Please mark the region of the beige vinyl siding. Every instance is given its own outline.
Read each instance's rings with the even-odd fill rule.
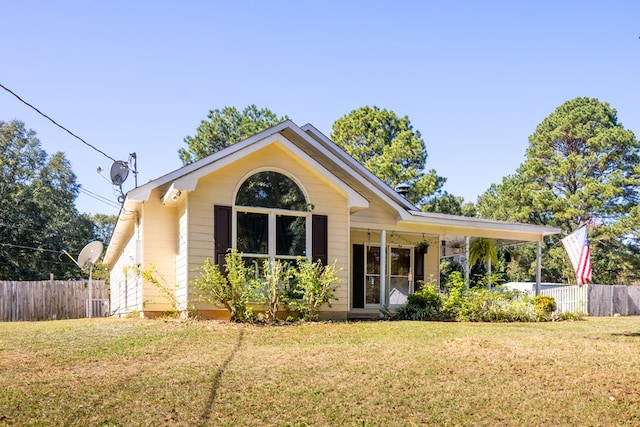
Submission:
[[[142,308],[141,301],[141,282],[136,270],[135,266],[137,247],[138,246],[137,235],[132,227],[132,232],[128,238],[121,255],[113,267],[110,271],[110,309],[114,315],[123,316]]]
[[[188,237],[188,194],[181,197],[177,208],[178,234],[178,250],[175,263],[175,268],[176,296],[179,303],[179,310],[185,310],[189,308],[189,302],[187,297],[188,287],[188,267],[187,262],[189,238]]]
[[[276,170],[286,174],[298,182],[314,207],[313,214],[328,215],[328,260],[331,264],[336,259],[336,266],[339,270],[340,287],[335,294],[340,299],[323,311],[347,312],[348,285],[348,211],[346,194],[342,194],[320,173],[302,162],[281,144],[274,143],[215,172],[200,179],[194,192],[189,195],[189,270],[199,267],[206,259],[214,256],[213,215],[214,205],[233,206],[235,192],[241,183],[249,174],[258,170]],[[197,273],[190,271],[189,276],[192,281]],[[197,303],[197,308],[212,308]]]
[[[436,241],[431,243],[428,252],[424,256],[424,279],[425,283],[431,283],[431,282],[435,285],[439,285],[440,282],[439,265],[440,260],[439,255],[439,248],[438,241]],[[418,288],[417,283],[416,285],[416,291]]]
[[[377,198],[371,197],[369,200],[370,204],[369,208],[355,213],[351,215],[351,228],[380,229],[395,229],[398,217],[398,213],[384,204]]]
[[[150,199],[143,204],[143,225],[142,232],[144,245],[142,256],[142,270],[156,270],[157,278],[161,283],[166,283],[168,287],[176,286],[176,259],[178,252],[178,209],[174,206],[164,206],[161,201],[162,194],[157,189],[152,192]],[[156,312],[171,310],[171,303],[156,286],[148,282],[144,282],[142,294],[143,302],[143,311],[148,312]]]

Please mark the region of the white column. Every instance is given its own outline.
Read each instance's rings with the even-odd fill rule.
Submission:
[[[470,249],[470,240],[469,236],[465,236],[465,274],[464,281],[466,290],[467,289],[469,289],[470,283],[470,267],[469,263]]]
[[[537,244],[536,270],[536,277],[535,294],[536,296],[540,294],[541,274],[541,267],[542,245],[542,241],[538,241]]]
[[[386,230],[381,230],[380,239],[380,303],[380,317],[384,317],[384,309],[386,301]]]

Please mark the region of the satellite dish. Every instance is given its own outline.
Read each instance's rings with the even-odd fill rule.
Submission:
[[[110,171],[111,180],[113,185],[118,185],[118,186],[122,185],[128,176],[129,172],[129,168],[127,163],[123,161],[115,161],[112,165]]]
[[[93,298],[92,273],[95,263],[103,252],[103,244],[99,241],[93,241],[86,245],[81,251],[78,257],[77,262],[68,252],[64,251],[81,269],[89,269],[89,282],[88,286],[89,292],[89,296],[86,309],[88,318],[91,318],[93,314]]]
[[[92,269],[98,259],[102,253],[103,249],[103,244],[99,241],[93,241],[86,245],[79,254],[77,262],[78,266],[82,269]]]

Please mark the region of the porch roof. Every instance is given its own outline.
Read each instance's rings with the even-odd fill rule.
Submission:
[[[442,234],[451,234],[454,229],[461,235],[465,235],[481,237],[492,237],[501,238],[497,235],[502,235],[501,239],[506,239],[535,241],[542,240],[543,237],[558,234],[562,232],[561,228],[538,225],[496,220],[486,219],[420,211],[416,210],[410,210],[411,219],[405,221],[416,222],[441,227],[445,230],[452,230]],[[530,238],[519,238],[516,236],[530,236]]]

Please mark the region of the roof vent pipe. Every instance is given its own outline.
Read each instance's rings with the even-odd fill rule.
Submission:
[[[399,194],[405,198],[406,198],[410,188],[409,184],[405,182],[404,182],[397,184],[397,186],[395,187],[395,191]]]

